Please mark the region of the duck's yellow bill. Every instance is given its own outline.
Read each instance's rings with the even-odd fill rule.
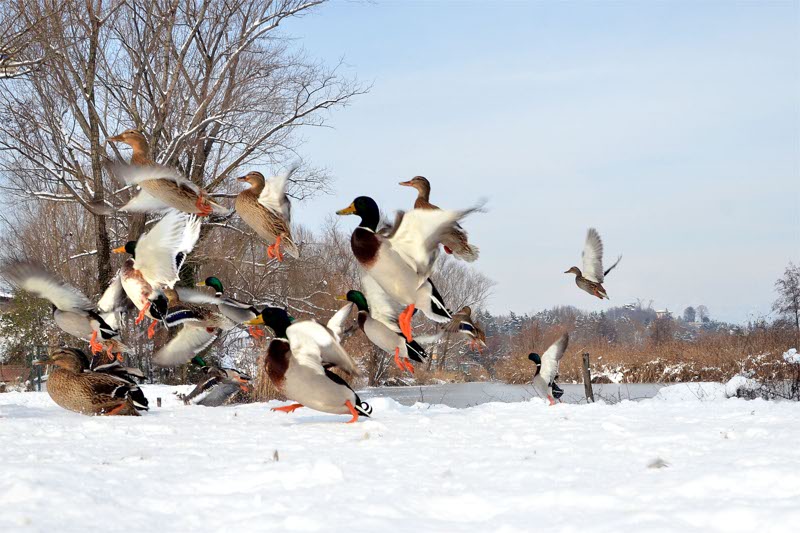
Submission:
[[[260,314],[256,317],[248,321],[244,322],[244,324],[249,325],[255,326],[256,325],[264,325],[263,317]]]
[[[347,300],[347,297],[345,296],[340,295],[335,297],[336,300],[345,301]]]
[[[113,253],[125,253],[125,246],[121,246],[112,250]]]
[[[356,212],[356,208],[353,202],[348,207],[337,211],[336,214],[339,215],[348,215],[355,214]]]
[[[203,281],[196,283],[196,286],[206,286],[206,285],[205,281]]]

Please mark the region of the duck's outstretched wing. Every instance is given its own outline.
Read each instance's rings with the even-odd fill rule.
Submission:
[[[354,305],[353,303],[348,302],[331,317],[327,323],[327,328],[333,333],[335,340],[339,343],[357,329],[357,324],[351,317],[351,312]]]
[[[328,366],[336,366],[352,375],[360,375],[356,362],[352,358],[336,340],[330,331],[325,327],[311,320],[304,320],[292,324],[286,331],[293,357],[301,364],[316,369],[322,369]]]
[[[257,202],[274,213],[283,217],[289,224],[291,220],[291,204],[286,194],[286,190],[289,180],[293,173],[297,170],[298,166],[294,165],[285,172],[273,177],[266,182]]]
[[[595,282],[600,283],[604,282],[604,272],[602,264],[603,252],[603,244],[599,234],[595,228],[589,228],[587,234],[583,252],[582,253],[582,265],[583,263],[582,273],[583,277]]]
[[[138,240],[136,248],[135,266],[151,285],[172,287],[179,279],[178,265],[176,261],[176,256],[181,253],[185,255],[190,252],[199,238],[200,222],[195,216],[173,210],[169,212]]]
[[[38,263],[16,261],[4,265],[2,269],[2,275],[10,283],[18,288],[34,294],[51,302],[54,306],[63,311],[88,311],[94,308],[92,302],[77,288],[58,279]]]
[[[176,366],[187,362],[203,350],[213,343],[219,334],[219,329],[208,330],[208,328],[195,326],[187,322],[181,329],[175,337],[171,340],[155,354],[154,360],[157,365],[169,367]]]
[[[552,383],[558,374],[559,362],[563,357],[567,348],[569,340],[569,333],[564,333],[561,337],[550,346],[544,353],[541,358],[541,369],[539,373],[548,385]]]

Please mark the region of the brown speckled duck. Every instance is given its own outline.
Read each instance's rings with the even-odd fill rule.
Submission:
[[[130,185],[138,185],[142,190],[119,210],[129,212],[144,212],[161,211],[170,208],[202,217],[213,214],[226,215],[231,211],[211,200],[203,189],[179,174],[176,170],[155,164],[150,157],[149,146],[145,137],[139,130],[131,129],[106,139],[110,142],[119,142],[129,145],[133,150],[131,165],[115,165],[115,172]]]
[[[272,178],[268,183],[260,172],[252,171],[237,180],[248,183],[250,187],[237,194],[235,205],[236,212],[244,222],[256,232],[258,236],[269,244],[267,251],[268,257],[283,261],[283,256],[280,249],[281,243],[289,255],[295,258],[299,258],[299,249],[292,239],[291,230],[291,204],[285,193],[288,180],[297,167],[292,167],[287,172]]]
[[[58,348],[51,351],[49,358],[43,361],[35,361],[36,365],[52,365],[56,367],[48,375],[47,392],[56,404],[65,409],[87,415],[102,415],[139,416],[139,410],[147,410],[146,398],[142,404],[143,395],[133,380],[122,377],[113,371],[92,371],[87,368],[87,357],[80,350],[73,348]]]
[[[582,253],[583,272],[575,265],[565,272],[575,274],[575,281],[578,287],[588,293],[601,299],[609,299],[609,298],[602,284],[606,275],[618,265],[621,259],[621,255],[613,265],[604,271],[602,263],[603,253],[603,244],[598,232],[593,228],[588,229],[584,249]]]
[[[456,225],[456,227],[442,237],[442,244],[446,252],[454,256],[467,262],[472,262],[478,259],[479,255],[479,250],[476,246],[469,244],[467,232],[460,225]],[[414,204],[414,209],[441,209],[429,201],[431,187],[429,180],[422,176],[417,176],[410,180],[398,183],[402,186],[412,187],[417,190],[418,194]]]
[[[464,306],[461,310],[453,314],[452,321],[445,326],[445,331],[452,333],[460,333],[466,335],[469,339],[469,345],[471,349],[482,352],[486,344],[486,337],[483,330],[472,317],[472,309],[468,306]]]

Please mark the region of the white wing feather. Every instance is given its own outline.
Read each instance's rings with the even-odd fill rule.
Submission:
[[[169,180],[199,193],[200,189],[197,185],[183,177],[176,169],[160,165],[140,165],[118,164],[113,166],[113,170],[115,174],[123,179],[127,183],[133,185],[137,185],[145,181],[159,179]]]
[[[101,297],[97,304],[97,309],[103,318],[110,327],[117,329],[119,324],[118,313],[125,304],[125,298],[119,270],[108,287]]]
[[[168,213],[148,232],[141,237],[137,243],[136,248],[135,268],[139,271],[151,285],[172,287],[179,280],[179,273],[176,268],[175,259],[177,252],[190,253],[199,235],[199,229],[195,226],[197,222],[195,217],[173,210]]]
[[[218,337],[218,330],[210,332],[204,327],[197,327],[189,325],[184,325],[175,337],[171,340],[160,350],[155,355],[155,363],[161,366],[176,366],[184,363],[188,361],[198,353],[210,345]]]
[[[443,235],[453,228],[456,222],[469,212],[442,210],[413,209],[403,216],[399,226],[389,240],[393,249],[413,268],[419,276],[428,277],[438,254],[438,246]]]
[[[582,253],[582,261],[583,265],[582,274],[587,279],[601,284],[604,280],[604,275],[602,263],[603,251],[603,246],[602,241],[597,230],[593,228],[588,229],[584,249]]]
[[[293,323],[286,331],[292,354],[299,363],[310,368],[321,368],[324,363],[330,363],[353,375],[360,375],[356,363],[334,338],[328,329],[311,320],[306,320]]]
[[[336,342],[341,343],[344,336],[351,328],[353,322],[350,318],[352,309],[354,304],[349,302],[340,309],[331,317],[327,323],[327,327],[333,332]]]
[[[291,204],[285,193],[288,182],[288,180],[298,167],[294,166],[287,171],[279,175],[272,178],[266,182],[264,188],[258,198],[258,202],[266,208],[275,213],[281,216],[289,223],[291,219]]]
[[[78,288],[60,281],[38,264],[17,262],[4,267],[4,275],[9,282],[22,289],[48,300],[59,309],[63,311],[92,310],[95,306]]]
[[[140,190],[133,198],[120,208],[120,211],[129,212],[145,213],[165,211],[171,209],[169,205],[151,195],[144,190]]]
[[[367,301],[370,316],[377,321],[383,324],[396,333],[401,333],[398,323],[398,319],[403,310],[403,306],[392,299],[372,277],[364,273],[361,280],[361,287]]]
[[[554,380],[558,373],[559,362],[563,357],[567,348],[569,339],[568,333],[565,333],[547,349],[541,357],[542,365],[539,373],[548,385]]]

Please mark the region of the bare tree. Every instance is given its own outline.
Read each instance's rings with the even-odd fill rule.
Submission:
[[[775,282],[775,289],[778,294],[778,297],[772,307],[775,312],[783,316],[790,318],[794,323],[796,334],[796,344],[800,345],[800,267],[790,262],[786,268],[782,277]]]

